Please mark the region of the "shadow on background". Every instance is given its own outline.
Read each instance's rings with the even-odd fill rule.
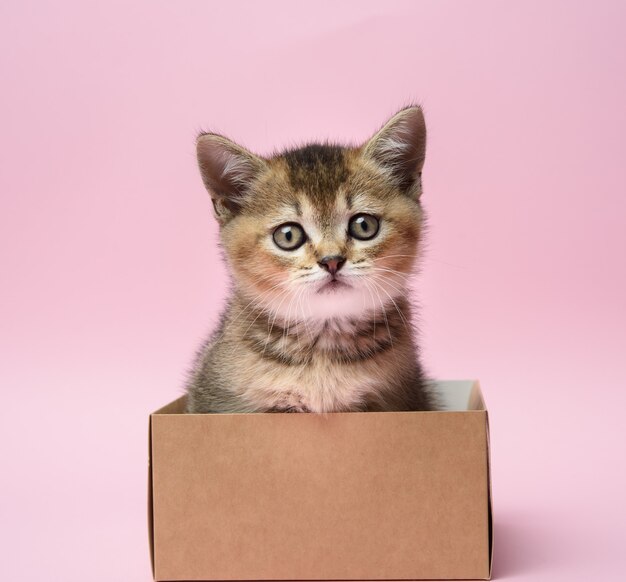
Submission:
[[[497,513],[494,517],[494,549],[492,579],[499,579],[534,573],[552,566],[558,557],[552,552],[553,540],[544,518],[531,519],[527,516],[506,516],[498,518]]]

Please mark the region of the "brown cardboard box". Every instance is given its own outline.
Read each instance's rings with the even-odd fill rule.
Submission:
[[[157,581],[210,580],[357,580],[406,579],[490,579],[492,549],[487,413],[477,381],[437,382],[448,406],[445,412],[409,412],[306,414],[184,414],[184,396],[150,415],[150,534],[154,576]]]

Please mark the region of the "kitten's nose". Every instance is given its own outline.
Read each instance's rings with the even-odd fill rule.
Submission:
[[[340,270],[345,263],[346,260],[344,256],[337,255],[323,257],[318,263],[319,265],[326,270],[333,276]]]

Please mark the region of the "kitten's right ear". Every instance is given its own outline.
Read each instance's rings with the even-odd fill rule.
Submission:
[[[205,133],[199,135],[196,142],[198,163],[204,184],[211,195],[216,215],[220,222],[225,222],[238,212],[249,191],[251,183],[266,168],[266,164],[264,160],[224,137],[217,134]]]

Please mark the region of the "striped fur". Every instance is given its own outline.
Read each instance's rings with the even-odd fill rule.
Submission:
[[[420,198],[426,132],[421,109],[412,106],[398,113],[362,147],[345,147],[329,144],[313,144],[264,159],[215,134],[202,134],[198,140],[198,157],[203,179],[211,195],[234,288],[220,325],[199,351],[187,384],[189,413],[278,411],[313,412],[434,409],[435,403],[419,363],[406,285],[418,259],[423,219]],[[306,232],[307,240],[299,249],[289,251],[278,248],[271,237],[276,226],[297,222]],[[348,236],[348,220],[360,212],[378,217],[380,225],[378,235],[367,241]],[[328,256],[344,256],[345,264],[333,275],[319,261]]]

